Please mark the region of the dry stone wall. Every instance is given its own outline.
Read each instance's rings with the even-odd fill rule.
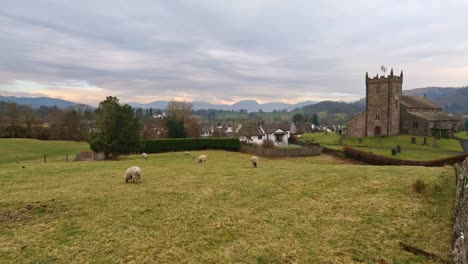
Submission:
[[[455,164],[456,186],[456,192],[454,210],[454,222],[452,243],[451,247],[452,251],[452,263],[457,264],[466,264],[467,262],[468,241],[465,240],[468,234],[468,158],[461,163]]]

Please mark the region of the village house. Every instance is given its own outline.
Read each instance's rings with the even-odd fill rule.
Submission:
[[[263,144],[263,140],[268,139],[273,141],[276,146],[288,146],[288,140],[290,136],[290,132],[288,127],[283,124],[270,124],[268,125],[262,124],[260,125],[249,125],[242,127],[239,131],[239,140],[242,142],[258,144],[260,145]]]

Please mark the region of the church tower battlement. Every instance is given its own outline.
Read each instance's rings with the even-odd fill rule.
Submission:
[[[392,68],[390,74],[386,76],[376,76],[372,78],[368,78],[368,74],[366,71],[366,101],[365,136],[391,136],[399,134],[400,118],[400,102],[402,94],[403,72],[401,72],[399,76],[393,74],[393,70]]]

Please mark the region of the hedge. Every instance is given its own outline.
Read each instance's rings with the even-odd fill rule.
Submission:
[[[343,150],[345,157],[363,162],[368,164],[375,165],[396,165],[419,166],[425,166],[434,167],[448,165],[452,165],[456,163],[461,162],[467,158],[468,154],[464,154],[447,158],[435,160],[425,161],[405,160],[392,158],[379,155],[359,150],[349,147],[344,147]]]
[[[240,142],[238,138],[178,138],[174,139],[169,139],[147,140],[142,141],[142,150],[146,153],[154,153],[174,151],[203,150],[201,149],[221,149],[231,151],[238,151],[240,147]]]

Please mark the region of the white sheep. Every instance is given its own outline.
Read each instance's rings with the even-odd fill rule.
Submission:
[[[205,155],[200,155],[198,158],[198,163],[202,163],[206,162],[207,158],[207,156]]]
[[[134,166],[129,168],[128,168],[125,175],[124,174],[124,179],[126,183],[130,181],[130,182],[135,183],[141,183],[141,171],[140,167],[136,166]]]
[[[187,151],[184,151],[184,155],[189,155],[191,154]]]
[[[252,156],[250,159],[250,161],[255,168],[256,166],[257,168],[258,164],[259,161],[257,156]]]
[[[145,160],[149,157],[148,156],[144,151],[142,154],[142,156]]]

